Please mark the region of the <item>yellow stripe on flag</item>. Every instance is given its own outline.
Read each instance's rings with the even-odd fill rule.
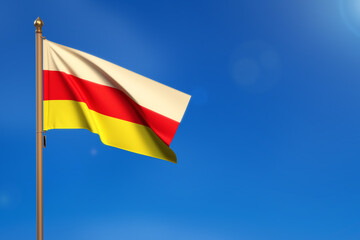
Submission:
[[[55,129],[87,129],[94,133],[99,134],[101,140],[104,144],[137,153],[165,160],[176,163],[176,155],[149,127],[104,115],[89,109],[85,103],[69,100],[48,100],[43,102],[44,116],[44,130]]]

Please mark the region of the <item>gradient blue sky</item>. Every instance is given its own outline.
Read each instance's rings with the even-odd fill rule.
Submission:
[[[0,11],[2,20],[0,37],[1,57],[0,180],[0,240],[35,239],[35,47],[33,22],[39,15],[44,21],[43,33],[49,40],[90,53],[192,95],[188,109],[171,146],[177,154],[179,164],[175,164],[131,153],[103,145],[97,136],[85,130],[52,130],[47,133],[48,146],[44,151],[44,239],[61,240],[65,239],[110,240],[127,239],[182,240],[290,240],[348,240],[360,238],[360,66],[360,2],[353,0],[312,0],[144,1],[65,0],[61,1],[2,1]]]

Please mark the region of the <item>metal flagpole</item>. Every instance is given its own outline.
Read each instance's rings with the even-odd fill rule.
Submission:
[[[37,232],[37,240],[43,240],[43,132],[42,97],[42,30],[43,22],[39,17],[35,20],[34,25],[36,29],[36,77],[36,198]]]

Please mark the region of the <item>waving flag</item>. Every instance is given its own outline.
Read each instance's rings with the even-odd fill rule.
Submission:
[[[86,129],[98,134],[104,144],[137,153],[170,161],[176,162],[176,155],[169,147],[190,100],[190,96],[186,94],[89,54],[46,40],[43,40],[43,129]]]

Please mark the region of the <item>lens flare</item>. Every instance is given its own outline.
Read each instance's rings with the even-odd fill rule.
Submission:
[[[360,37],[360,1],[358,0],[339,0],[339,7],[341,16],[344,22],[349,29],[351,31],[355,34]]]

